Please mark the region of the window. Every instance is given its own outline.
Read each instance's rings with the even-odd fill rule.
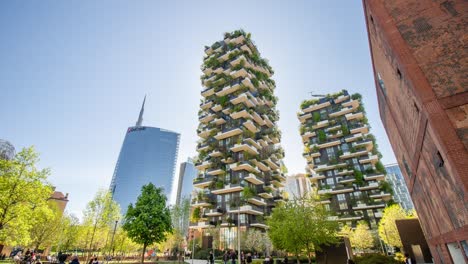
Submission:
[[[334,152],[334,148],[332,147],[328,148],[326,148],[327,154],[329,158],[334,158],[335,154]]]
[[[356,164],[354,165],[359,164],[358,159],[357,158],[353,158],[352,160],[353,164]]]
[[[334,185],[334,179],[332,178],[327,178],[326,181],[327,185]]]
[[[344,210],[348,209],[348,204],[345,202],[340,202],[339,204],[339,208],[342,210]]]
[[[222,195],[218,195],[217,198],[217,202],[219,206],[222,202],[222,198],[223,196]]]
[[[349,151],[349,147],[347,143],[345,143],[341,145],[341,148],[343,152],[345,152]]]
[[[345,194],[338,194],[337,197],[338,201],[345,201],[346,199]]]
[[[331,177],[332,175],[333,177],[333,172],[332,171],[328,171],[326,172],[327,176]]]
[[[318,157],[314,159],[314,163],[317,163],[315,164],[320,163],[320,158]]]

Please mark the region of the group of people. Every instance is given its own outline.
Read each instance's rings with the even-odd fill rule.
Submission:
[[[31,251],[28,249],[23,256],[22,251],[18,251],[13,258],[13,261],[17,264],[23,263],[28,264],[41,264],[41,255],[39,254],[37,254],[33,251]]]
[[[229,264],[230,260],[232,264],[236,264],[237,258],[238,258],[237,253],[233,250],[226,250],[223,255],[223,260],[224,264]],[[256,255],[252,256],[252,255],[253,254],[249,253],[246,254],[242,251],[240,255],[240,264],[251,264],[253,259],[258,257]],[[214,256],[213,251],[210,251],[208,259],[209,264],[214,264]],[[263,264],[273,264],[273,259],[271,256],[267,256],[264,261]],[[284,263],[287,264],[288,260],[286,256],[285,259]]]

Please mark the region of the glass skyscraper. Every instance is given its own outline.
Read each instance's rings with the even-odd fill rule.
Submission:
[[[192,160],[188,158],[187,162],[182,162],[180,165],[179,175],[177,188],[176,199],[176,204],[180,204],[181,201],[186,198],[191,198],[191,194],[193,190],[193,181],[197,176],[198,172],[194,165]]]
[[[410,210],[414,209],[413,203],[404,179],[398,164],[392,164],[384,166],[387,172],[386,179],[391,185],[394,192],[393,195],[395,202],[399,203],[405,210]]]
[[[171,193],[171,185],[174,177],[175,167],[177,157],[180,134],[164,129],[154,127],[142,126],[142,119],[145,100],[143,103],[139,118],[136,125],[128,128],[126,134],[119,156],[115,169],[110,188],[114,200],[120,205],[122,214],[125,213],[130,203],[135,203],[141,192],[142,186],[151,182],[157,187],[163,187],[169,202]]]

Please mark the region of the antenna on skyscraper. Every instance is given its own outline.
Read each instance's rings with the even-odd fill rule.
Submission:
[[[139,117],[136,123],[137,128],[138,127],[142,125],[143,119],[144,107],[146,98],[146,94],[144,97],[144,98],[140,112]]]

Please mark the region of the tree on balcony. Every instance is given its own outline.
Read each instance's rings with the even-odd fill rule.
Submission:
[[[318,139],[319,143],[323,143],[325,142],[327,137],[326,136],[325,132],[323,130],[319,130],[317,131]]]

